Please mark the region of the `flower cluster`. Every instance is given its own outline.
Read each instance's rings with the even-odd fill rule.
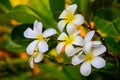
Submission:
[[[82,75],[87,76],[91,73],[91,65],[96,68],[101,68],[105,66],[105,60],[101,57],[99,56],[102,54],[106,51],[106,47],[103,45],[102,45],[100,41],[92,41],[93,35],[94,37],[95,32],[94,30],[90,31],[83,37],[79,35],[81,31],[76,28],[75,26],[78,25],[82,25],[84,22],[84,18],[83,16],[79,14],[75,14],[76,8],[77,10],[77,5],[75,4],[69,6],[64,10],[63,11],[59,17],[59,19],[61,19],[58,23],[58,29],[59,29],[61,33],[58,37],[57,39],[59,42],[57,46],[56,45],[56,50],[58,54],[59,54],[64,51],[68,57],[72,57],[72,59],[71,63],[74,65],[76,65],[81,64],[80,71]],[[37,63],[43,60],[43,52],[44,54],[47,50],[48,52],[48,45],[46,39],[51,36],[57,33],[55,29],[51,28],[46,30],[42,33],[42,23],[37,21],[34,22],[33,31],[31,28],[27,28],[24,33],[24,35],[26,38],[35,39],[34,41],[29,44],[26,50],[26,51],[30,56],[31,54],[30,61],[30,65],[32,69],[34,66],[34,62]]]

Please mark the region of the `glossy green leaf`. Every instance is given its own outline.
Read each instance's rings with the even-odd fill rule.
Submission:
[[[46,72],[51,74],[49,75],[52,75],[55,79],[56,80],[72,80],[69,78],[70,77],[66,75],[63,71],[58,69],[57,67],[48,65],[46,64],[40,64],[40,68],[44,71],[46,71]]]
[[[53,14],[55,20],[58,20],[58,18],[61,13],[65,8],[65,0],[49,0],[51,10]],[[58,3],[60,4],[57,4]]]
[[[94,18],[96,28],[100,30],[108,35],[113,37],[118,36],[120,36],[120,29],[119,27],[120,23],[119,25],[120,21],[120,17],[118,16],[120,16],[119,12],[120,12],[119,10],[109,9],[102,9],[104,10],[100,10],[96,15]]]
[[[80,69],[80,65],[76,66],[64,66],[63,70],[64,68],[64,73],[65,73],[73,80],[85,80],[87,79],[83,76],[81,74],[79,70]]]
[[[34,21],[34,20],[38,19],[36,20],[41,20],[40,17],[27,6],[23,5],[19,5],[14,8],[12,9],[14,10],[12,10],[7,14],[6,15],[8,18],[17,20],[18,22],[25,23],[33,23]]]
[[[54,20],[53,15],[50,8],[49,0],[33,0],[35,1],[31,0],[30,1],[30,5],[39,16],[39,17],[43,19],[45,23],[43,24],[46,25],[47,25],[46,28],[51,27],[52,27],[58,30],[57,26],[57,22]]]
[[[0,6],[3,5],[8,9],[10,10],[12,7],[9,0],[0,0]]]
[[[24,31],[29,27],[33,27],[33,25],[31,24],[24,24],[20,25],[14,28],[11,34],[11,39],[16,43],[24,47],[25,47],[32,41],[34,40],[32,39],[28,39],[23,36]]]
[[[104,38],[106,43],[109,50],[110,51],[113,53],[111,54],[120,55],[120,44],[116,42],[113,38],[107,37]]]

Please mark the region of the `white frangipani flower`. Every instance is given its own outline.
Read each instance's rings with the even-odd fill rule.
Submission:
[[[81,52],[77,55],[73,56],[72,60],[72,64],[74,65],[78,65],[78,64],[82,63],[81,68],[80,66],[80,71],[82,75],[87,76],[91,73],[91,65],[94,67],[99,69],[100,68],[104,67],[105,65],[105,60],[99,56],[99,55],[103,54],[106,50],[106,47],[102,45],[97,45],[91,49],[87,49],[90,51],[85,51],[85,54],[81,54]]]
[[[69,32],[71,33],[68,33],[68,35],[64,32],[62,32],[60,36],[58,38],[59,41],[61,41],[57,46],[56,48],[57,50],[58,55],[60,53],[61,53],[63,48],[65,48],[65,52],[67,55],[68,56],[73,56],[74,55],[76,51],[73,45],[80,46],[82,45],[82,42],[80,41],[83,41],[83,38],[78,35],[79,34],[79,30],[78,32],[73,33]]]
[[[95,45],[100,45],[102,43],[99,41],[92,41],[92,39],[95,33],[95,31],[89,31],[86,35],[83,40],[83,46],[82,44],[83,48],[83,51],[86,51],[86,53],[90,51],[92,47],[97,46]]]
[[[31,68],[34,68],[34,63],[38,63],[42,61],[43,59],[43,54],[41,52],[40,54],[38,50],[35,50],[31,57],[30,56],[30,60],[29,60]]]
[[[66,26],[67,30],[67,32],[71,32],[74,28],[75,30],[75,25],[80,25],[84,23],[84,19],[82,15],[78,14],[74,14],[77,8],[77,6],[78,5],[74,4],[69,6],[64,10],[63,11],[59,17],[59,19],[60,19],[62,20],[58,22],[58,27],[61,32],[62,32],[65,26]],[[67,23],[67,27],[66,25]]]
[[[37,21],[38,20],[35,20],[33,28],[33,31],[31,28],[27,28],[24,33],[24,37],[32,39],[36,39],[34,41],[29,44],[26,50],[26,52],[30,55],[32,55],[33,54],[35,49],[36,49],[37,46],[38,48],[39,53],[45,53],[48,49],[48,45],[46,41],[45,40],[46,38],[51,36],[57,33],[55,29],[51,28],[50,28],[46,30],[42,33],[42,23]]]

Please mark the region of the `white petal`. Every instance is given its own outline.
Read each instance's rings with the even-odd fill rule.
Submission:
[[[90,63],[83,63],[81,66],[80,71],[82,75],[87,76],[91,73],[91,67]]]
[[[29,60],[30,66],[32,68],[34,68],[33,56],[31,56]]]
[[[66,45],[62,42],[58,44],[56,48],[56,50],[58,54],[61,53],[62,49],[62,48]]]
[[[29,38],[37,38],[37,34],[30,28],[27,28],[24,33],[24,37]]]
[[[59,19],[62,18],[60,19],[65,19],[67,14],[70,12],[73,14],[74,14],[77,8],[77,6],[78,5],[74,4],[69,6],[64,10],[62,10],[64,11],[60,14]]]
[[[95,31],[91,31],[87,33],[84,39],[85,42],[91,41],[91,40],[95,33]]]
[[[61,32],[62,32],[67,23],[65,20],[62,20],[58,22],[58,28],[60,31]]]
[[[57,40],[67,40],[64,38],[68,38],[67,34],[64,32],[62,32],[60,36],[59,36]]]
[[[76,13],[75,18],[73,22],[75,24],[80,25],[84,23],[84,17],[82,15],[78,14],[77,15]]]
[[[93,46],[96,46],[101,44],[101,42],[99,41],[92,41]]]
[[[83,38],[79,36],[74,36],[74,42],[71,43],[75,45],[82,46],[83,44]]]
[[[73,56],[75,54],[75,50],[73,46],[74,45],[66,45],[65,51],[68,57],[69,56]]]
[[[95,46],[92,52],[92,54],[93,52],[95,56],[97,56],[104,53],[106,51],[106,47],[103,45],[97,45],[99,46]]]
[[[46,37],[44,38],[49,37],[57,33],[55,29],[51,28],[47,29],[43,32],[43,37]]]
[[[92,42],[90,41],[88,42],[86,42],[84,46],[84,50],[86,54],[90,52],[92,47]]]
[[[37,63],[42,61],[43,59],[43,54],[41,53],[39,53],[37,57],[34,58],[34,62]]]
[[[33,29],[34,29],[35,32],[36,30],[37,35],[42,34],[42,23],[37,21],[38,20],[35,20]]]
[[[26,52],[30,55],[32,55],[35,49],[38,42],[39,41],[35,40],[29,44],[26,50]]]
[[[85,60],[85,56],[81,54],[82,55],[76,56],[78,55],[73,56],[72,61],[73,66],[74,65],[78,65],[79,64]]]
[[[78,5],[75,4],[71,5],[66,8],[66,12],[70,12],[69,11],[73,13],[71,14],[74,14],[77,8],[77,6]]]
[[[45,53],[48,49],[48,43],[47,45],[46,41],[42,40],[42,41],[38,43],[38,48],[40,53]]]
[[[101,68],[105,66],[105,60],[103,58],[99,57],[95,57],[94,60],[93,62],[92,60],[92,65],[96,68]]]
[[[64,11],[60,14],[59,19],[64,19],[65,18],[65,14],[66,16],[67,14],[66,10],[62,10]]]
[[[75,25],[71,23],[68,23],[66,27],[68,34],[72,34],[73,32],[77,31]]]

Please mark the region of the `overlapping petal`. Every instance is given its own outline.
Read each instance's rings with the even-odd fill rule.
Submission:
[[[38,48],[40,53],[43,53],[47,51],[48,49],[48,43],[47,45],[46,41],[42,40],[42,41],[38,43]]]
[[[87,33],[84,39],[84,42],[88,42],[91,41],[91,40],[95,33],[95,31],[91,31]]]
[[[101,68],[105,66],[105,60],[103,58],[99,57],[95,57],[91,64],[96,68]]]
[[[78,55],[73,56],[72,61],[73,66],[74,65],[78,65],[79,64],[85,60],[85,56],[81,54],[82,55],[76,56]]]
[[[38,42],[39,41],[35,40],[29,44],[26,50],[26,52],[30,55],[32,55],[33,54]]]
[[[60,31],[61,32],[62,32],[65,26],[68,22],[64,20],[62,20],[58,22],[58,27]]]
[[[58,44],[56,48],[58,54],[61,53],[62,49],[65,45],[64,42],[62,42]]]
[[[90,53],[92,46],[92,42],[90,41],[88,42],[86,42],[84,46],[84,50],[86,54],[89,53]]]
[[[74,41],[71,43],[75,45],[82,46],[83,44],[83,38],[79,36],[74,36]]]
[[[68,34],[71,34],[76,30],[75,25],[76,24],[68,23],[66,27]]]
[[[69,56],[73,56],[75,53],[74,54],[75,50],[73,46],[74,45],[69,44],[71,45],[67,45],[65,49],[65,51],[68,57]]]
[[[82,15],[78,14],[77,13],[74,17],[73,23],[79,25],[83,24],[84,22],[84,17]]]
[[[41,62],[43,59],[43,54],[42,53],[38,53],[38,57],[37,55],[34,59],[35,64],[36,63]]]
[[[29,38],[37,38],[36,35],[37,35],[31,28],[27,28],[24,33],[24,37]]]
[[[55,29],[51,28],[47,29],[43,32],[43,37],[46,38],[51,36],[57,33]]]
[[[68,12],[70,11],[73,15],[74,14],[77,8],[77,6],[78,5],[74,4],[69,6],[66,8],[67,13]]]
[[[91,73],[91,67],[90,63],[83,63],[80,68],[80,71],[82,75],[87,76]]]
[[[32,68],[34,68],[33,56],[31,56],[29,60],[30,66]]]
[[[33,30],[34,28],[34,30],[37,34],[38,35],[42,33],[42,23],[37,21],[38,20],[35,20]]]
[[[99,45],[95,47],[94,48],[92,52],[92,54],[93,52],[95,56],[97,56],[104,53],[106,51],[106,47],[103,45]]]
[[[57,40],[66,40],[66,38],[68,38],[67,34],[64,32],[62,32],[60,36],[59,36]]]

